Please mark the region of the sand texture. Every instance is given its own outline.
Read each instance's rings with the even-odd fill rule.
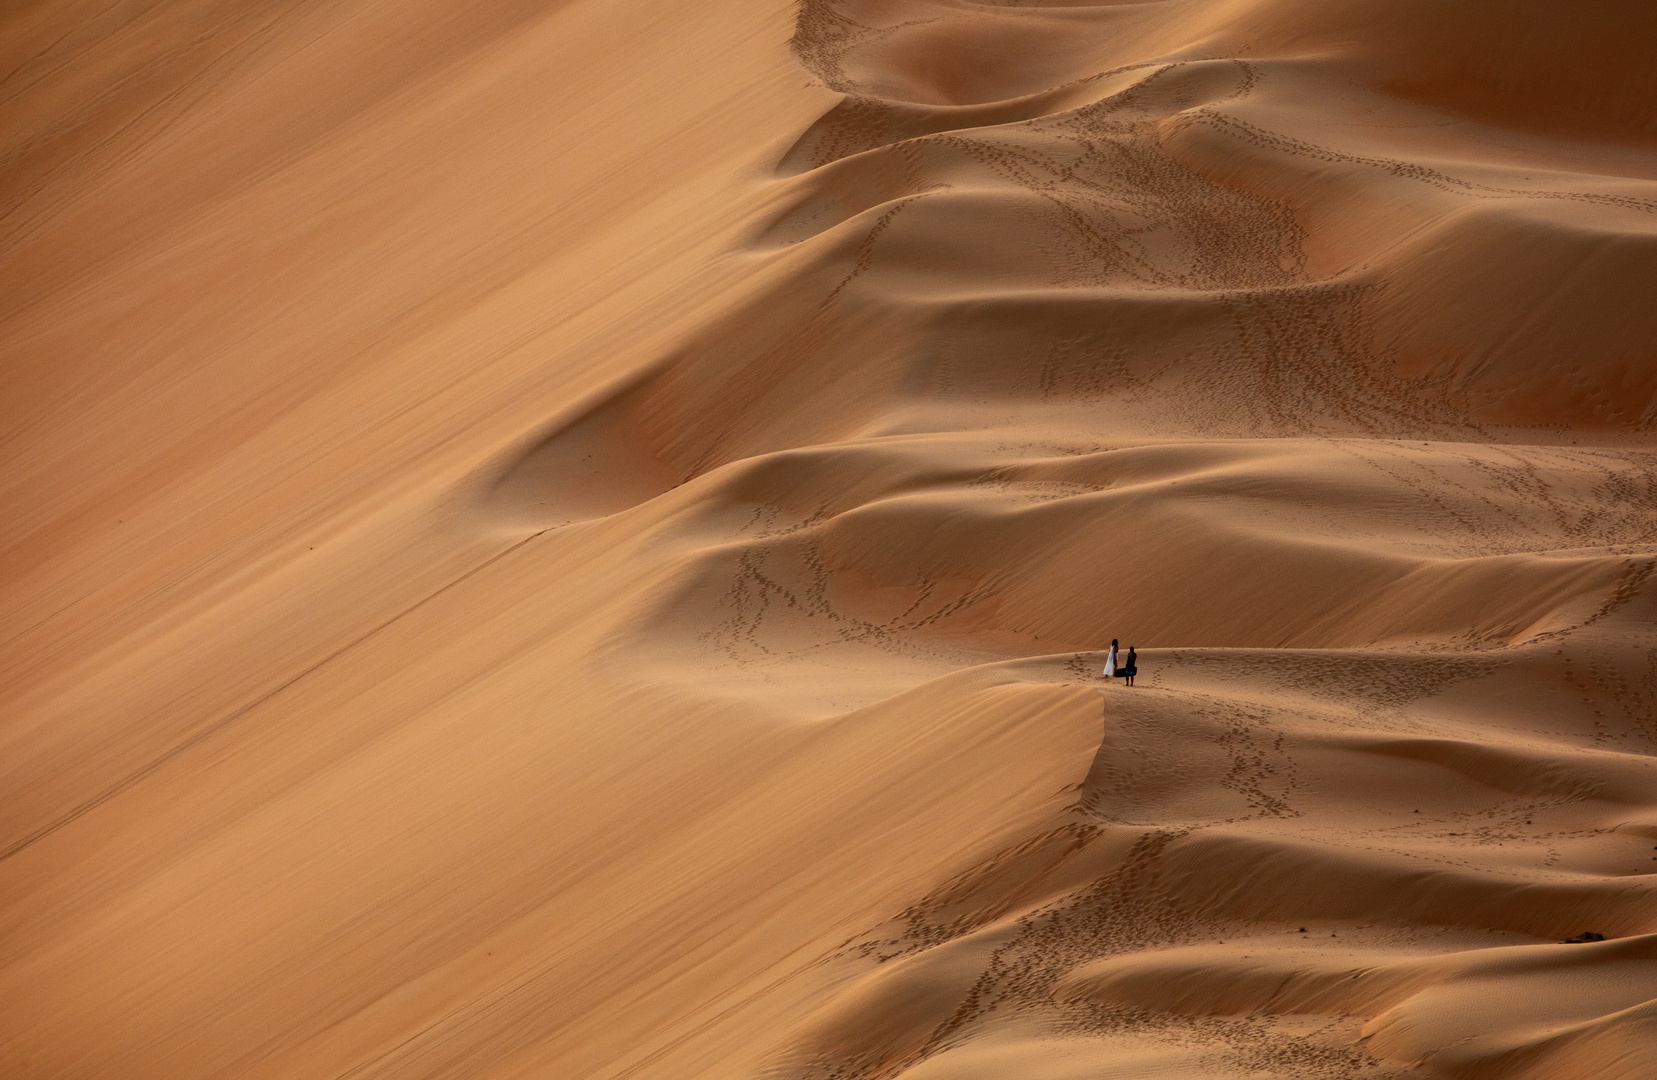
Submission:
[[[493,0],[17,0],[0,23],[0,1076],[8,1080],[1654,1080],[1657,1062],[1657,7],[1644,0],[1169,0],[1092,5],[1062,0]],[[1137,686],[1101,677],[1110,640],[1139,649]]]

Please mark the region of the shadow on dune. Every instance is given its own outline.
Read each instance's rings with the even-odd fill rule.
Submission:
[[[1640,1077],[1657,975],[1649,938],[1657,681],[1634,641],[1649,644],[1657,478],[1644,438],[1657,407],[1656,322],[1638,293],[1657,258],[1657,208],[1644,76],[1616,29],[1645,12],[1569,24],[1557,6],[1306,4],[876,5],[813,0],[802,7],[795,53],[845,99],[803,134],[778,165],[791,204],[755,240],[798,268],[792,279],[661,378],[659,416],[704,393],[728,407],[675,412],[676,461],[716,503],[753,508],[766,525],[707,555],[673,610],[697,612],[722,663],[799,683],[846,657],[969,644],[1033,656],[1078,650],[1068,667],[1033,660],[1027,678],[1088,683],[1111,636],[1138,643],[1153,678],[1140,690],[1104,687],[1105,742],[1070,811],[841,950],[846,986],[777,1051],[775,1077],[1131,1076],[1133,1061],[1173,1074],[1567,1076]],[[1551,945],[1591,925],[1620,940],[1592,946]],[[1622,57],[1603,64],[1559,64],[1556,55]]]

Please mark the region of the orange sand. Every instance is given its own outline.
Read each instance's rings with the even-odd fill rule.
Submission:
[[[21,0],[0,12],[0,342],[7,380],[0,402],[0,1075],[9,1078],[1089,1080],[1440,1077],[1645,1080],[1657,1075],[1657,372],[1657,7],[1632,0],[1175,0],[1101,5],[920,0],[767,2]],[[1138,687],[1098,677],[1109,639],[1140,647]]]

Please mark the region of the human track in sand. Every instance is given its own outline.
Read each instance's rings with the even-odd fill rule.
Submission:
[[[250,14],[204,0],[44,1],[0,7],[3,311],[0,725],[0,1074],[9,1079],[762,1080],[1648,1080],[1657,1052],[1657,305],[1657,5],[1526,0],[853,0],[459,4],[456,0],[265,0]],[[1113,638],[1140,658],[1133,688],[1101,674]]]
[[[1147,443],[1207,437],[1231,449],[1309,437],[1359,468],[1328,487],[1311,473],[1287,474],[1248,528],[1283,528],[1289,503],[1331,504],[1375,479],[1342,541],[1326,519],[1330,542],[1366,546],[1405,505],[1421,507],[1419,532],[1389,531],[1393,551],[1415,550],[1443,569],[1494,558],[1590,556],[1604,571],[1575,604],[1527,624],[1373,629],[1367,648],[1332,619],[1252,648],[1142,647],[1140,689],[1100,684],[1098,652],[1019,664],[1020,677],[1102,689],[1105,742],[1067,817],[978,863],[832,955],[846,983],[765,1074],[791,1080],[884,1080],[1028,1070],[1034,1075],[1222,1075],[1341,1076],[1560,1075],[1594,1061],[1632,1078],[1613,1021],[1577,1014],[1540,1033],[1487,1004],[1474,1022],[1426,1015],[1495,978],[1519,995],[1551,996],[1588,958],[1557,942],[1590,923],[1636,939],[1603,963],[1639,956],[1638,979],[1606,1014],[1657,998],[1649,855],[1657,718],[1648,585],[1657,557],[1657,489],[1643,442],[1535,446],[1465,392],[1466,376],[1405,376],[1386,338],[1387,270],[1313,271],[1303,204],[1271,194],[1273,163],[1219,182],[1214,136],[1287,160],[1370,171],[1456,199],[1657,213],[1657,199],[1469,180],[1416,160],[1332,149],[1234,114],[1278,69],[1244,58],[1140,60],[1010,100],[925,104],[882,97],[878,86],[920,86],[923,75],[881,69],[897,39],[981,18],[973,6],[862,23],[855,5],[816,0],[804,4],[794,46],[803,63],[847,98],[795,144],[784,165],[809,194],[769,235],[792,246],[855,235],[862,301],[877,310],[955,293],[978,347],[939,319],[908,345],[933,395],[1030,394],[1024,413],[1086,405],[1105,439],[1131,425]],[[1186,565],[1167,567],[1106,504],[1130,497],[1100,472],[987,455],[983,480],[926,487],[938,524],[974,516],[972,493],[1021,476],[1093,483],[1051,494],[1068,515],[1022,558],[1076,568],[1061,536],[1075,528],[1162,581],[1159,598],[1171,608],[1205,604],[1200,588],[1175,597]],[[1055,596],[1066,579],[998,573],[958,542],[914,584],[922,596],[945,573],[968,580],[989,624],[1038,642],[1118,632],[1105,615],[1085,630],[1012,616],[1020,590]],[[799,526],[809,540],[812,605],[797,604],[774,568],[764,588],[830,621],[835,573],[897,585],[906,577],[869,559],[876,540],[834,542],[838,516],[861,516],[825,503]],[[777,678],[808,678],[810,654],[839,645],[833,635],[773,636],[733,593],[734,619],[746,619],[747,659]],[[884,260],[919,267],[922,231],[941,239],[952,228],[985,240],[941,240],[935,282],[891,300],[875,291]],[[1084,587],[1106,613],[1146,612],[1122,638],[1173,645],[1180,636],[1101,575]],[[910,653],[951,637],[952,607],[924,626],[895,619],[879,628],[880,647]],[[1011,264],[988,190],[1002,192],[1048,262]],[[1037,519],[1007,487],[980,527],[993,531],[996,513]],[[1228,542],[1193,528],[1179,539],[1220,556]],[[1246,629],[1220,630],[1211,610],[1201,635],[1242,643]],[[1504,683],[1546,687],[1530,704],[1501,693]],[[1342,791],[1341,775],[1375,775],[1374,786]],[[929,206],[976,207],[922,224]],[[963,616],[957,635],[971,639],[985,623]],[[1204,491],[1196,469],[1182,477],[1192,497]]]

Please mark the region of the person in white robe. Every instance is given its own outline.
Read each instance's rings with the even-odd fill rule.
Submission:
[[[1115,677],[1115,670],[1117,665],[1118,643],[1118,639],[1113,639],[1108,654],[1103,673],[1107,679]]]

